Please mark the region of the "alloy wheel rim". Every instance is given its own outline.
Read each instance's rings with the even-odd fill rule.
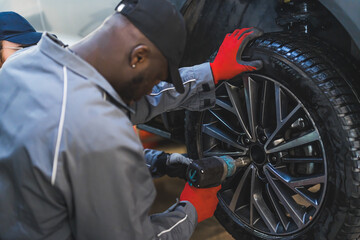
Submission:
[[[240,170],[224,184],[218,195],[220,204],[229,212],[234,221],[239,221],[251,229],[267,234],[278,236],[289,235],[300,231],[307,227],[317,215],[320,210],[325,195],[327,174],[326,157],[320,134],[308,111],[297,97],[287,88],[276,80],[257,74],[245,74],[242,78],[224,82],[216,88],[216,106],[201,115],[202,128],[198,136],[198,151],[201,157],[227,155],[234,157],[250,157],[251,163],[245,168]]]

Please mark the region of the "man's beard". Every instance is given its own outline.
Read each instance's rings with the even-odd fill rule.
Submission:
[[[3,63],[4,65],[3,55],[0,51],[0,68],[1,70]]]
[[[4,62],[3,58],[2,47],[3,47],[2,44],[3,46],[2,41],[0,41],[0,68],[1,68]]]
[[[138,89],[145,79],[143,75],[144,74],[139,74],[139,75],[135,77],[128,83],[126,87],[122,87],[124,88],[118,90],[118,92],[123,101],[124,101],[128,104],[134,101],[140,100],[139,99],[143,96],[136,96],[133,94],[140,91]]]

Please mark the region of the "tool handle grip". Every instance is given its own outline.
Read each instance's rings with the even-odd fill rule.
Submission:
[[[210,157],[202,159],[195,160],[189,165],[186,174],[189,184],[198,188],[205,188],[214,187],[220,185],[223,180],[224,172],[225,167],[224,162],[216,157]]]

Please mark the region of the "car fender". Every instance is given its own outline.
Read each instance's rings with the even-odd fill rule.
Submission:
[[[348,0],[319,0],[323,6],[327,8],[337,19],[343,26],[349,34],[358,48],[360,50],[360,13],[359,15],[360,7],[360,1]]]

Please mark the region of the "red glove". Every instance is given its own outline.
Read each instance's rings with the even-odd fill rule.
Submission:
[[[212,217],[216,209],[217,203],[218,205],[217,192],[221,189],[221,185],[217,186],[218,187],[206,188],[198,188],[191,186],[187,183],[186,182],[184,189],[181,194],[180,199],[180,201],[188,201],[192,203],[196,210],[198,215],[198,222],[200,222],[208,218]]]
[[[245,28],[243,29],[238,29],[231,33],[227,34],[220,47],[216,56],[214,60],[210,65],[212,70],[213,75],[215,84],[222,80],[230,79],[241,73],[246,71],[250,71],[259,70],[262,66],[262,60],[248,61],[242,61],[241,58],[243,51],[248,43],[255,38],[260,36],[264,33],[262,31],[256,28]]]

